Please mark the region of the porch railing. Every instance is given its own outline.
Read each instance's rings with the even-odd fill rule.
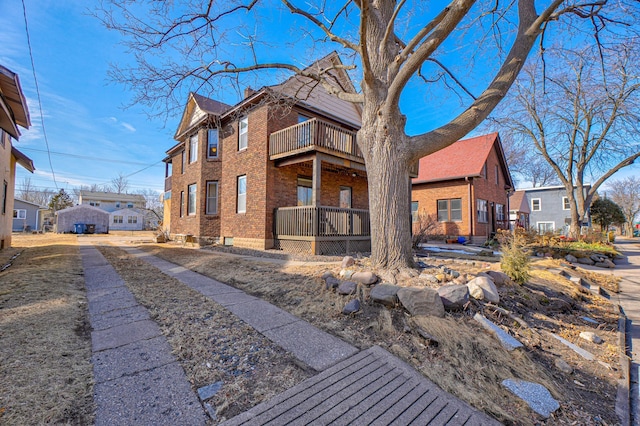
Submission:
[[[307,148],[320,147],[336,152],[350,155],[362,159],[364,158],[356,143],[356,132],[348,130],[327,122],[314,118],[309,120],[273,133],[270,136],[270,145],[269,150],[270,156],[276,156],[297,151]]]
[[[171,190],[172,184],[172,177],[170,176],[165,178],[164,187],[164,191],[167,192]]]
[[[283,236],[316,237],[337,237],[360,236],[370,236],[370,218],[368,210],[318,206],[301,206],[297,207],[284,207],[275,209],[274,216],[274,232],[276,238]]]
[[[510,221],[508,220],[496,220],[496,229],[499,230],[509,230],[510,228]]]

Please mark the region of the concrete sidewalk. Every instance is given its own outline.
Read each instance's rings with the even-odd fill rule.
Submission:
[[[320,373],[276,397],[227,422],[227,424],[301,424],[407,424],[412,421],[432,425],[474,424],[491,425],[499,423],[442,390],[401,360],[378,347],[363,351],[268,303],[237,289],[132,247],[120,247],[219,304],[296,357],[301,362]],[[81,249],[90,300],[91,322],[96,324],[92,338],[94,345],[94,370],[97,382],[95,392],[98,405],[96,424],[168,424],[180,417],[180,424],[200,424],[205,421],[204,412],[180,367],[170,353],[170,347],[144,309],[137,304],[113,269],[95,248],[86,245],[91,241],[87,239]],[[138,359],[143,352],[147,359],[142,362]],[[145,381],[144,374],[151,374],[150,380]]]

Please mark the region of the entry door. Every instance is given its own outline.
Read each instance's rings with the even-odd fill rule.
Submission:
[[[351,208],[352,206],[352,189],[351,187],[341,186],[340,189],[340,208]]]

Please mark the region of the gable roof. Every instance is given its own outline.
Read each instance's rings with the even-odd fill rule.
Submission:
[[[26,100],[23,93],[19,80],[18,75],[0,64],[0,127],[17,140],[20,135],[17,124],[27,129],[31,126],[29,113]]]
[[[19,203],[27,204],[38,208],[40,210],[47,210],[48,208],[49,207],[42,206],[36,203],[16,198],[15,198],[14,202],[14,206],[18,204]]]
[[[56,211],[55,214],[56,216],[60,214],[66,214],[73,211],[80,210],[86,210],[94,212],[107,217],[110,216],[108,212],[97,207],[92,206],[84,204],[80,204],[82,205],[79,205],[68,207],[64,209]]]
[[[523,213],[531,213],[528,198],[525,191],[521,190],[517,190],[513,194],[509,196],[509,200],[510,210]]]
[[[474,177],[480,177],[485,163],[491,151],[495,147],[506,182],[505,186],[513,189],[513,182],[506,161],[498,133],[489,134],[457,141],[446,148],[424,157],[419,160],[419,172],[418,177],[413,179],[411,183],[416,184]]]
[[[36,170],[32,160],[30,158],[14,147],[12,145],[11,149],[11,153],[15,158],[17,163],[24,167],[28,171],[32,173]]]
[[[205,121],[213,117],[220,117],[226,111],[232,108],[231,106],[223,103],[203,96],[196,93],[191,92],[178,127],[174,136],[175,139],[179,139],[187,133],[191,132],[195,128]]]

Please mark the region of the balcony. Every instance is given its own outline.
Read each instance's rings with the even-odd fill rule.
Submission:
[[[271,134],[270,139],[269,153],[271,161],[312,151],[320,151],[364,163],[363,156],[356,143],[356,132],[348,130],[324,121],[314,118]]]
[[[319,206],[280,207],[274,210],[274,236],[276,248],[289,251],[318,254],[340,255],[345,253],[370,251],[370,232],[369,211],[365,210]]]
[[[172,184],[172,178],[173,177],[169,176],[165,178],[164,187],[164,192],[167,192],[171,190]]]
[[[314,118],[270,134],[269,155],[271,160],[277,160],[310,152],[323,152],[340,158],[344,158],[364,165],[364,158],[356,142],[356,132],[348,130],[327,122]],[[410,167],[409,173],[411,177],[418,177],[418,162]]]

